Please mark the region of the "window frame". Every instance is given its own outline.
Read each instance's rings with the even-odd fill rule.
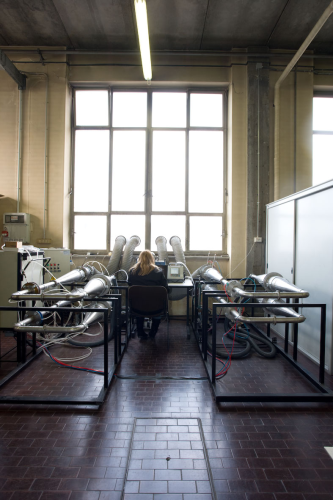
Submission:
[[[70,210],[70,244],[73,252],[79,252],[84,253],[93,251],[89,249],[78,249],[74,248],[75,217],[79,215],[86,216],[105,215],[107,219],[106,242],[106,249],[94,250],[93,253],[108,254],[113,246],[111,239],[111,215],[145,215],[146,219],[145,228],[145,248],[151,249],[151,215],[185,215],[185,242],[182,243],[185,255],[206,256],[208,250],[189,250],[190,238],[190,216],[217,217],[222,217],[222,250],[210,250],[217,256],[226,257],[226,226],[227,218],[226,209],[227,173],[227,139],[228,131],[227,127],[228,107],[228,89],[224,87],[159,87],[155,87],[94,85],[72,85],[71,139],[70,192],[71,197]],[[74,210],[75,162],[75,138],[77,130],[109,130],[109,175],[108,198],[108,212],[78,212]],[[223,131],[223,179],[222,202],[223,212],[214,213],[208,212],[189,212],[188,208],[189,198],[189,134],[191,130],[216,131]],[[112,178],[113,134],[115,130],[125,131],[130,130],[144,130],[146,134],[145,196],[144,211],[119,211],[111,210],[112,186]],[[152,160],[153,130],[162,131],[185,131],[185,211],[152,211],[152,175],[153,171]],[[152,127],[152,92],[186,92],[187,106],[186,127]],[[147,127],[113,127],[113,92],[147,92]],[[76,106],[75,91],[80,91],[103,90],[108,92],[109,126],[88,126],[76,125]],[[201,93],[222,94],[222,127],[190,127],[190,93]]]
[[[313,94],[313,99],[316,98],[329,98],[333,99],[333,91],[316,90]],[[333,136],[333,131],[317,130],[314,129],[312,124],[312,141],[315,134],[316,135]],[[312,149],[312,186],[316,185],[313,180],[314,178],[314,153]]]

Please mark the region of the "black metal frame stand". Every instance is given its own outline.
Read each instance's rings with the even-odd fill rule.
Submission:
[[[326,309],[326,304],[311,304],[287,303],[283,306],[296,309],[303,308],[321,308],[320,335],[320,347],[319,380],[317,380],[303,367],[297,362],[298,324],[294,322],[295,330],[293,352],[293,356],[288,355],[288,341],[289,325],[286,323],[284,349],[274,344],[280,354],[317,389],[319,393],[250,393],[220,393],[216,383],[216,335],[217,313],[217,308],[251,307],[253,311],[256,308],[262,308],[262,304],[254,303],[239,304],[230,302],[225,304],[217,303],[213,303],[212,334],[212,359],[210,364],[207,358],[207,341],[208,333],[207,329],[208,315],[208,299],[218,296],[223,297],[228,297],[225,293],[221,291],[214,292],[210,291],[202,291],[203,300],[202,315],[202,336],[201,343],[198,334],[197,329],[193,328],[198,345],[200,350],[207,374],[217,402],[292,402],[296,403],[303,402],[333,402],[333,392],[324,385],[325,363]],[[270,337],[270,331],[269,327],[266,334],[256,327],[251,324],[250,327],[262,336]]]
[[[190,294],[193,289],[194,289],[195,285],[195,283],[187,286],[181,286],[184,284],[176,283],[178,284],[174,284],[171,282],[167,284],[170,289],[178,289],[182,290],[186,287],[186,319],[187,339],[189,340],[191,336],[191,332],[190,325],[193,321],[193,318],[191,322],[190,321],[190,311],[189,307],[190,299]],[[193,306],[192,308],[192,317],[193,315]]]
[[[129,334],[128,321],[126,324],[126,329],[125,342],[122,342],[121,321],[121,294],[114,294],[93,299],[96,302],[113,302],[114,305],[110,319],[108,321],[108,308],[99,309],[99,312],[103,312],[104,344],[104,371],[103,376],[104,380],[104,384],[97,397],[62,397],[44,396],[40,397],[36,396],[0,396],[0,404],[46,404],[69,405],[89,405],[98,406],[102,405],[104,401],[114,374],[121,359],[127,347],[129,339]],[[26,347],[26,332],[17,332],[17,354],[20,365],[9,373],[5,378],[0,381],[0,389],[26,368],[42,351],[41,347],[37,348],[36,341],[36,333],[32,333],[32,349],[28,355],[32,355],[27,360]],[[109,371],[108,338],[109,324],[111,329],[112,323],[115,324],[114,345],[114,363]],[[54,308],[46,307],[0,307],[0,311],[4,311],[8,310],[15,311],[47,311],[54,312]],[[76,308],[74,312],[96,312],[96,309],[90,308]],[[57,311],[62,315],[66,312],[73,312],[72,308],[67,307],[57,308]],[[128,310],[128,291],[126,294],[126,310]],[[83,299],[90,302],[92,299]],[[126,288],[117,286],[116,288]]]

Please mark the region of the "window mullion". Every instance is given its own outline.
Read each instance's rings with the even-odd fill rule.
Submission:
[[[228,148],[227,139],[227,123],[228,117],[227,113],[228,105],[228,101],[227,103],[228,96],[227,92],[222,93],[223,105],[223,119],[222,123],[223,127],[223,188],[222,195],[223,199],[222,228],[222,253],[226,253],[227,248],[227,212],[228,208],[226,195],[227,191],[227,146]]]
[[[71,151],[71,159],[70,182],[70,211],[72,215],[70,225],[70,248],[73,249],[74,247],[74,230],[75,232],[74,223],[74,215],[73,217],[74,209],[74,198],[75,194],[74,190],[75,160],[75,139],[76,131],[75,127],[76,117],[76,104],[75,91],[76,90],[72,89],[72,105],[71,124],[72,128],[71,133],[72,144]]]
[[[190,233],[189,224],[189,208],[188,204],[189,192],[189,137],[190,115],[190,92],[187,92],[187,102],[186,125],[186,134],[185,157],[185,203],[186,225],[185,232],[186,236],[185,241],[185,251],[189,251],[189,240],[190,236],[189,231]]]
[[[108,203],[107,226],[107,247],[108,253],[111,249],[111,206],[112,184],[112,160],[113,140],[112,125],[112,121],[113,93],[111,89],[109,89],[109,178]]]
[[[145,248],[150,250],[151,246],[151,224],[152,202],[152,93],[150,90],[147,95],[147,118],[146,141],[146,173],[145,206],[146,217],[145,238]]]

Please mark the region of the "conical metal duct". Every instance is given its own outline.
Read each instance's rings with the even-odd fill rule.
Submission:
[[[83,290],[87,298],[91,298],[104,295],[109,292],[112,280],[113,277],[109,277],[104,275],[98,275],[97,277],[93,277],[85,286]]]
[[[291,308],[283,307],[285,303],[282,299],[258,299],[258,302],[262,303],[264,307],[265,310],[270,314],[272,314],[280,316],[292,317],[299,318],[304,316],[300,314],[296,311]],[[267,307],[266,304],[271,304]]]
[[[197,269],[192,275],[193,279],[198,278],[200,277],[202,280],[207,281],[212,281],[217,283],[221,283],[223,279],[223,278],[219,271],[218,271],[213,267],[209,264],[204,264],[204,265]]]
[[[91,304],[90,303],[89,308],[95,308],[97,312],[90,312],[85,314],[84,321],[83,320],[82,325],[86,328],[98,322],[103,321],[104,317],[104,312],[100,312],[99,309],[106,308],[110,311],[112,308],[111,304],[107,302],[98,302],[100,303]]]
[[[283,278],[281,274],[274,272],[263,275],[255,276],[257,275],[250,275],[255,279],[267,290],[272,291],[277,291],[289,293],[296,293],[301,298],[305,298],[309,296],[308,292],[290,283],[287,279]]]

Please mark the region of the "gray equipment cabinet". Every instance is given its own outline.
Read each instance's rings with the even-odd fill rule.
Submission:
[[[267,227],[266,272],[278,272],[290,281],[310,293],[309,298],[303,299],[303,303],[323,303],[327,304],[326,327],[326,350],[325,367],[329,374],[333,374],[333,329],[332,316],[333,294],[333,181],[329,181],[274,202],[267,205]],[[298,334],[298,345],[300,350],[319,365],[320,309],[305,309],[301,311],[306,318],[305,322],[299,325]],[[276,326],[277,333],[282,333]]]
[[[44,253],[42,250],[29,247],[29,253],[23,248],[0,251],[0,305],[18,307],[18,303],[9,304],[8,300],[10,299],[12,293],[19,291],[26,282],[34,282],[39,285],[43,283],[43,263]],[[17,312],[4,311],[0,311],[0,329],[12,329],[17,320]]]

